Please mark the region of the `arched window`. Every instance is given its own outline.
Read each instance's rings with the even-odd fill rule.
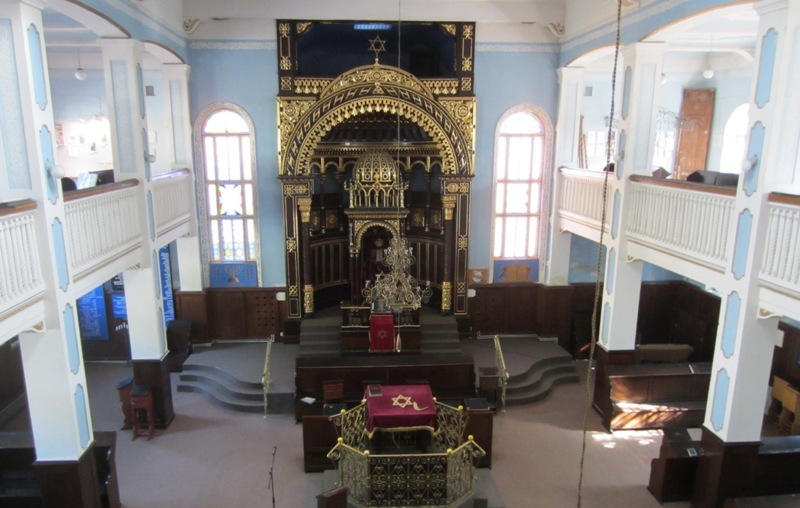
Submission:
[[[256,172],[252,121],[242,109],[229,104],[221,105],[217,104],[209,107],[199,116],[195,132],[200,156],[202,187],[200,201],[205,213],[205,222],[201,227],[201,238],[207,247],[203,260],[213,262],[228,262],[259,261],[256,186]]]
[[[745,156],[748,143],[748,116],[749,104],[742,104],[733,111],[726,123],[724,131],[719,171],[725,173],[739,173],[741,170],[741,164]]]
[[[542,222],[543,212],[542,208],[544,180],[549,152],[548,147],[551,128],[546,116],[531,106],[522,106],[511,110],[501,118],[496,136],[494,173],[495,177],[493,219],[492,258],[496,260],[519,259],[538,259],[542,250],[543,234]]]

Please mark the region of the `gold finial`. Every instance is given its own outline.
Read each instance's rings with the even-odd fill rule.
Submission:
[[[386,52],[385,45],[386,41],[382,39],[378,36],[373,39],[369,39],[370,45],[370,51],[373,51],[375,54],[375,64],[377,65],[379,62],[379,53]]]

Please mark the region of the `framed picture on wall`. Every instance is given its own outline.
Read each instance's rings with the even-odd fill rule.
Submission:
[[[487,279],[488,277],[488,269],[468,269],[468,282],[469,286],[488,283]]]

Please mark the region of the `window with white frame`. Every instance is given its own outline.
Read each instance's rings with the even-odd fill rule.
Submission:
[[[540,213],[543,171],[545,158],[545,141],[546,133],[542,120],[531,111],[517,111],[503,119],[498,131],[496,142],[494,212],[492,258],[500,259],[538,258],[540,250]]]
[[[257,256],[255,181],[255,164],[253,150],[253,134],[249,124],[241,113],[222,107],[207,115],[200,133],[203,155],[203,164],[207,221],[207,241],[209,245],[209,260],[214,262],[255,261]]]
[[[749,104],[742,104],[733,111],[725,125],[720,162],[719,171],[725,173],[739,173],[741,170],[741,163],[745,158],[748,142],[749,118],[748,120]]]

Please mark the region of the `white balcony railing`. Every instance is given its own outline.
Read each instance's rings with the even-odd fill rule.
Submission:
[[[140,245],[142,240],[141,213],[136,180],[129,180],[96,188],[87,192],[79,191],[65,198],[66,237],[68,241],[69,255],[71,272],[78,278],[85,272],[108,263]]]
[[[767,233],[764,243],[764,249],[760,277],[762,281],[800,295],[800,197],[777,194],[771,194],[769,200]]]
[[[191,223],[195,213],[192,198],[194,194],[193,180],[188,168],[155,176],[152,181],[153,204],[156,236],[160,237],[185,224]]]
[[[41,269],[35,226],[36,204],[31,201],[16,203],[9,203],[0,209],[0,318],[9,310],[30,300],[43,292],[45,287]]]
[[[636,177],[631,177],[627,223],[628,236],[631,240],[722,271],[727,261],[728,231],[734,208],[735,189],[716,188],[683,183]]]
[[[585,170],[578,170],[561,168],[561,176],[559,206],[559,213],[562,218],[582,223],[599,229],[602,218],[603,204],[603,189],[605,173]]]

